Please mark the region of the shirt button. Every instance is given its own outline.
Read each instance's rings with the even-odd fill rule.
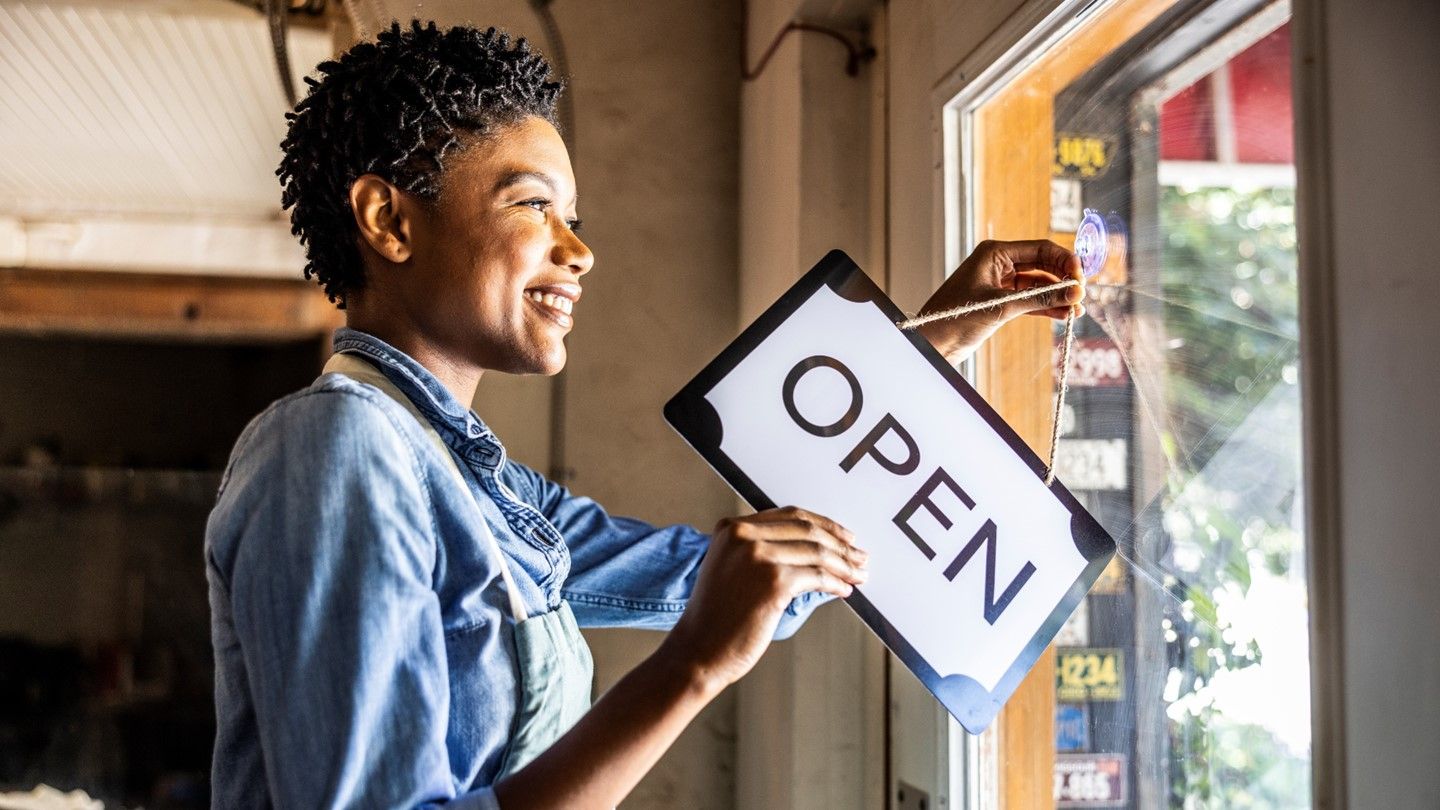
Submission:
[[[480,435],[481,431],[478,425],[471,424],[468,429],[469,435],[473,437],[477,437]]]

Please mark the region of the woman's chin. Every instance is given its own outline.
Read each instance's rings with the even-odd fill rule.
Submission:
[[[556,348],[535,352],[525,357],[512,368],[505,372],[517,375],[529,375],[554,376],[562,371],[567,361],[567,353],[562,342]]]

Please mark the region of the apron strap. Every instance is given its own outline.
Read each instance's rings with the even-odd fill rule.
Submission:
[[[401,391],[373,364],[357,355],[337,352],[331,356],[324,366],[321,374],[338,373],[377,388],[399,404],[414,417],[443,459],[458,484],[467,491],[471,491],[451,451],[430,422],[406,395]],[[529,616],[519,596],[507,558],[482,515],[480,521],[482,533],[502,576],[513,619],[518,623],[526,620]]]

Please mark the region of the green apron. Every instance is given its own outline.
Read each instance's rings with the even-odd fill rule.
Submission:
[[[478,523],[483,528],[484,540],[499,567],[507,594],[513,619],[519,693],[514,723],[497,781],[525,766],[548,748],[590,708],[593,660],[568,603],[562,600],[556,610],[529,617],[516,589],[508,560],[482,516]],[[339,373],[377,388],[413,414],[462,487],[470,490],[448,446],[414,404],[370,362],[354,354],[336,353],[326,364],[322,373]]]

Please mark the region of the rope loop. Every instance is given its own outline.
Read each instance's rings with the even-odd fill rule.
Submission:
[[[1078,280],[1068,279],[1058,283],[1032,288],[985,301],[966,304],[953,308],[910,318],[896,325],[902,330],[908,330],[930,323],[1001,306],[1010,302],[1032,298],[1057,290],[1082,284]],[[1060,438],[1060,426],[1063,409],[1069,386],[1068,382],[1071,352],[1073,347],[1076,311],[1075,307],[1071,306],[1065,320],[1060,372],[1059,387],[1054,404],[1048,462],[1044,483],[1048,486],[1055,481],[1055,460]]]

